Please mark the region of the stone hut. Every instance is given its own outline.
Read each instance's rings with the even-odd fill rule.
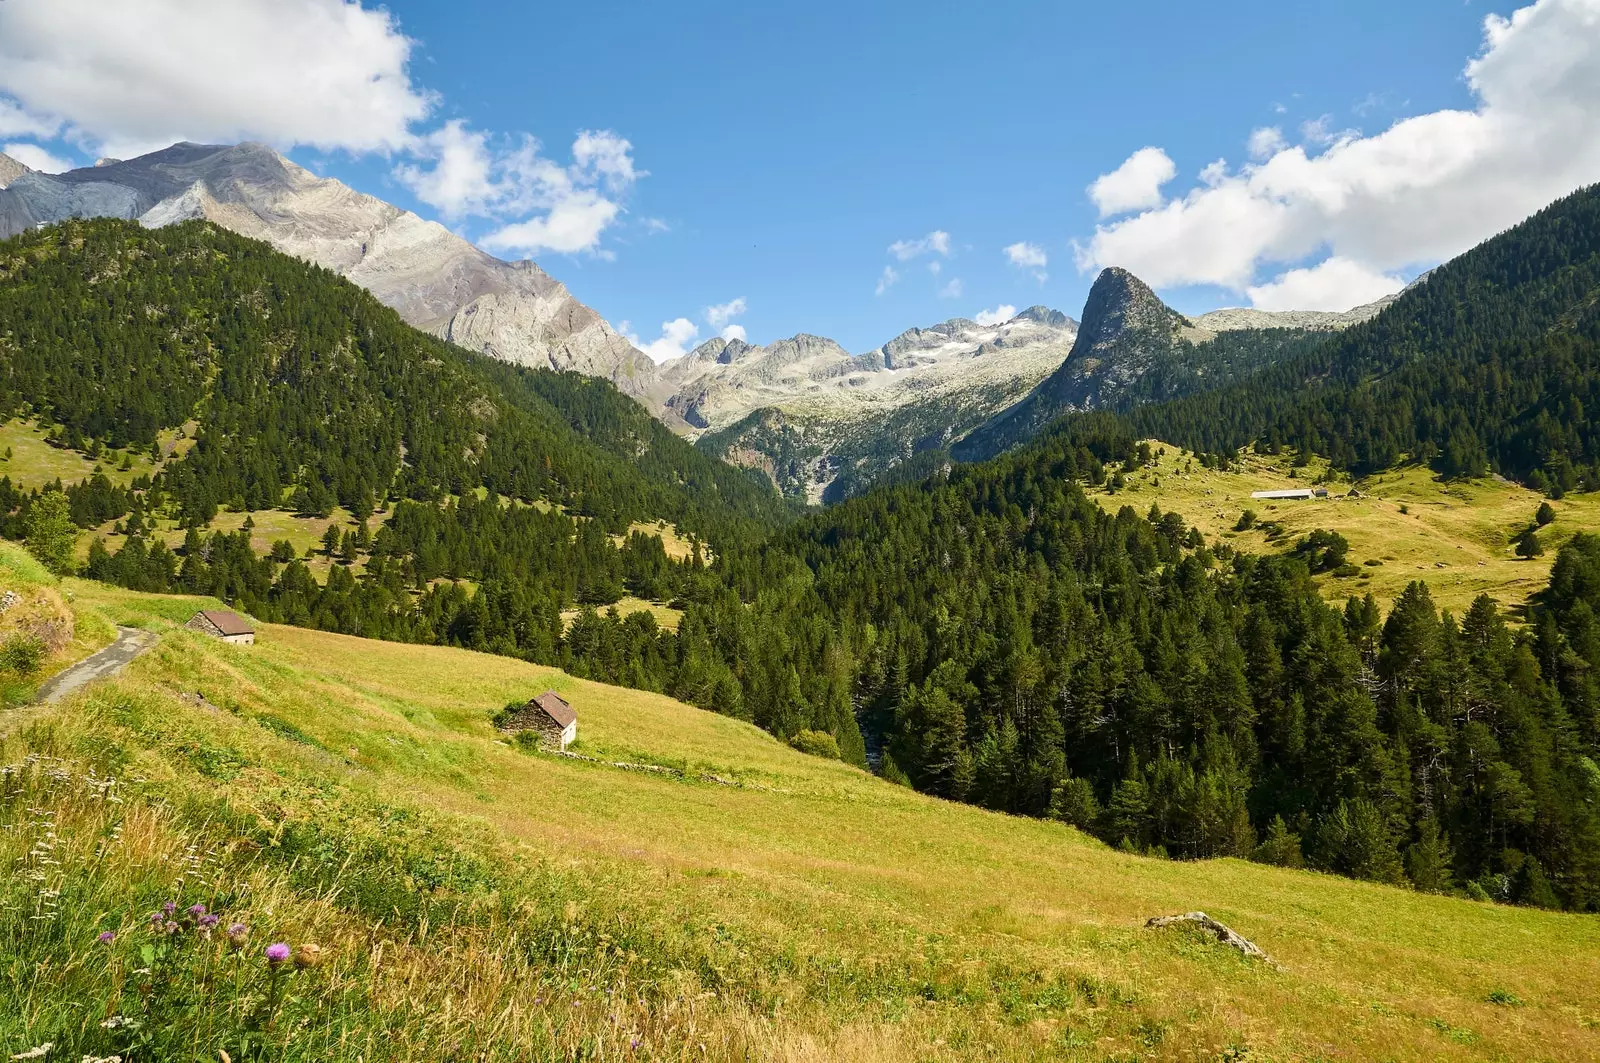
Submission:
[[[527,731],[538,732],[540,744],[563,750],[577,737],[577,716],[571,705],[552,690],[548,690],[523,705],[511,708],[500,715],[496,723],[502,730],[513,733]]]
[[[186,623],[185,627],[202,633],[229,643],[249,645],[255,641],[255,632],[250,623],[236,613],[226,610],[200,610]]]

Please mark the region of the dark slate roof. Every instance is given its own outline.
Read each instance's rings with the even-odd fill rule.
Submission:
[[[543,693],[533,699],[530,704],[535,705],[559,726],[564,729],[577,720],[576,713],[568,703],[552,690]]]
[[[250,623],[236,613],[228,610],[202,610],[201,614],[211,623],[216,626],[223,635],[232,635],[253,634],[254,630]]]

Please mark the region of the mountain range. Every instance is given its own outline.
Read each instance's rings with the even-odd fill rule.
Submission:
[[[1293,341],[1368,319],[1383,302],[1339,314],[1222,309],[1191,320],[1164,306],[1149,288],[1123,270],[1109,269],[1095,282],[1084,311],[1085,327],[1058,310],[1036,305],[1005,321],[981,323],[960,317],[904,332],[873,350],[854,355],[832,340],[804,333],[760,347],[737,339],[715,339],[659,367],[536,263],[500,261],[439,224],[329,178],[318,177],[262,144],[210,145],[182,143],[132,160],[103,159],[94,166],[46,175],[0,154],[0,239],[65,218],[108,215],[153,227],[201,218],[328,269],[367,289],[409,323],[449,341],[513,364],[568,370],[608,380],[672,428],[723,460],[760,470],[787,495],[815,502],[846,497],[923,454],[953,449],[961,457],[985,457],[1029,438],[1060,413],[1165,397],[1197,387],[1222,359],[1254,368],[1284,353]],[[1235,335],[1224,355],[1204,346],[1224,334]]]
[[[112,160],[54,175],[32,171],[0,155],[0,239],[39,225],[74,217],[109,216],[160,226],[183,220],[204,219],[326,268],[366,288],[409,323],[459,345],[517,364],[576,371],[608,380],[656,412],[662,397],[652,361],[532,261],[506,262],[485,253],[442,225],[299,167],[263,144],[225,146],[182,143],[129,161]]]

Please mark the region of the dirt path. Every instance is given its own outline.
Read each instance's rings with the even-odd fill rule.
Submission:
[[[134,628],[119,627],[119,636],[115,642],[54,676],[41,686],[35,700],[39,704],[51,704],[56,702],[93,681],[114,675],[137,657],[155,645],[159,637],[155,633]]]

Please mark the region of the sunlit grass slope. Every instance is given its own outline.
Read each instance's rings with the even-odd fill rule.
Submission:
[[[1124,490],[1090,489],[1091,497],[1113,512],[1127,504],[1143,515],[1152,504],[1179,513],[1208,537],[1256,554],[1290,549],[1313,528],[1340,532],[1351,544],[1349,559],[1361,570],[1356,577],[1320,576],[1318,582],[1327,598],[1341,602],[1350,595],[1374,594],[1385,609],[1412,580],[1424,580],[1439,606],[1461,613],[1483,592],[1510,608],[1521,606],[1548,582],[1550,566],[1559,546],[1577,531],[1600,529],[1600,494],[1575,494],[1551,503],[1557,519],[1539,532],[1546,554],[1530,561],[1516,556],[1512,540],[1531,523],[1544,496],[1518,485],[1498,480],[1444,481],[1425,467],[1410,466],[1361,480],[1329,483],[1330,499],[1306,501],[1254,500],[1251,492],[1312,487],[1326,463],[1294,470],[1291,457],[1243,453],[1241,465],[1225,472],[1205,468],[1174,446],[1150,441],[1159,456],[1155,463],[1129,476]],[[1261,528],[1234,531],[1242,511],[1254,510],[1260,523],[1275,523],[1282,529],[1276,536]],[[1353,487],[1362,496],[1346,498]]]
[[[802,756],[754,728],[647,693],[611,688],[503,658],[266,626],[254,648],[225,646],[175,628],[195,603],[80,584],[68,586],[80,611],[166,631],[160,646],[115,679],[45,715],[8,740],[0,837],[0,861],[43,877],[12,876],[0,928],[0,1059],[52,1040],[66,1059],[125,1048],[108,1017],[165,1016],[161,1058],[217,1059],[217,1049],[278,1059],[810,1059],[1585,1060],[1600,1057],[1600,922],[1585,917],[1499,907],[1233,861],[1182,865],[1117,853],[1058,824],[1009,818],[920,796],[843,765]],[[604,761],[673,768],[677,775],[531,753],[503,740],[487,722],[491,711],[552,686],[578,710],[581,754]],[[252,928],[243,951],[209,938],[140,976],[148,913],[166,899],[221,910]],[[1229,923],[1274,955],[1277,970],[1185,932],[1143,930],[1147,917],[1201,909]],[[262,1017],[273,984],[260,948],[276,940],[321,944],[321,965],[282,975],[272,1022]]]

